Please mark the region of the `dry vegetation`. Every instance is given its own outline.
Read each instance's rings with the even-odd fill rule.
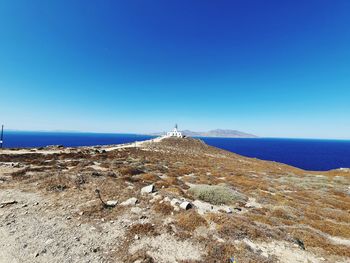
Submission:
[[[350,172],[338,170],[327,172],[315,172],[305,171],[282,164],[247,158],[208,146],[199,140],[189,139],[167,139],[157,143],[147,143],[143,147],[118,149],[112,151],[90,148],[78,148],[53,154],[27,153],[0,154],[0,163],[12,162],[17,164],[12,172],[0,175],[7,177],[0,186],[3,190],[19,187],[28,191],[38,191],[54,201],[56,209],[68,203],[78,210],[80,221],[93,225],[103,219],[102,223],[124,217],[128,225],[122,246],[109,256],[111,260],[116,259],[126,262],[156,262],[156,256],[150,256],[146,247],[134,254],[129,254],[129,248],[135,241],[133,236],[145,237],[171,235],[181,241],[186,239],[197,245],[199,250],[203,252],[200,260],[188,259],[188,262],[226,262],[233,256],[240,262],[286,262],[280,254],[272,252],[265,256],[262,251],[246,244],[243,240],[249,240],[258,245],[274,242],[288,244],[288,249],[308,254],[315,258],[323,258],[328,262],[350,262]],[[199,199],[214,205],[225,204],[231,206],[233,213],[228,214],[220,212],[199,214],[195,207],[187,211],[176,209],[165,198],[177,198],[192,201]],[[99,188],[103,201],[116,200],[120,203],[131,197],[136,197],[140,202],[131,208],[117,205],[113,208],[104,208],[94,192]],[[150,184],[154,184],[161,199],[157,199],[152,195],[140,195],[140,188]]]

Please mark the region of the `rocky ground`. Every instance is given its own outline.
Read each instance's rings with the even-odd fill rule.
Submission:
[[[345,169],[326,172],[309,172],[278,163],[247,158],[206,145],[201,141],[189,138],[183,139],[167,138],[120,146],[87,147],[73,148],[51,147],[36,149],[13,149],[0,151],[0,262],[210,262],[229,262],[232,257],[238,262],[350,262],[350,170]]]

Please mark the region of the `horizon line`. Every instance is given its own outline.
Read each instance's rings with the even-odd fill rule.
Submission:
[[[6,131],[9,132],[32,132],[53,133],[53,132],[60,133],[81,133],[102,134],[124,134],[137,135],[154,136],[158,136],[151,133],[133,132],[123,132],[119,131],[115,132],[104,132],[92,131],[70,130],[31,130],[11,129],[4,129],[4,135]],[[350,141],[350,138],[332,138],[310,137],[285,137],[265,136],[261,136],[255,135],[258,136],[254,138],[246,137],[218,137],[212,136],[214,137],[196,136],[190,136],[188,137],[203,138],[216,138],[237,139],[297,139],[304,140],[302,139],[313,140],[333,140],[346,141]],[[153,132],[156,133],[161,133],[159,132]],[[165,132],[167,131],[162,131]]]

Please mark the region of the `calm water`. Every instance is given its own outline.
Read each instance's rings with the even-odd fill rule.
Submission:
[[[285,139],[270,139],[264,138],[253,139],[237,138],[200,138],[208,144],[220,148],[240,154],[245,156],[280,162],[309,170],[327,170],[337,168],[346,167],[350,168],[350,141],[334,140]],[[66,133],[44,132],[5,132],[4,147],[35,147],[51,145],[78,146],[117,144],[125,143],[144,140],[152,138],[151,136],[128,134],[107,134],[85,133]]]
[[[230,151],[246,156],[261,159],[275,161],[287,164],[308,170],[319,170],[317,171],[328,170],[338,168],[350,168],[350,141],[340,140],[325,140],[303,139],[259,138],[250,139],[242,138],[202,138],[207,144]]]
[[[146,140],[154,137],[152,136],[129,134],[116,134],[94,133],[79,133],[57,132],[6,132],[4,135],[4,147],[8,148],[21,147],[38,147],[50,145],[79,146],[105,145],[114,144],[120,144],[132,142]]]

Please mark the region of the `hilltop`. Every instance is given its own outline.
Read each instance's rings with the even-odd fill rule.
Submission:
[[[203,132],[198,132],[187,130],[185,130],[181,131],[183,135],[190,137],[213,137],[232,138],[257,138],[258,136],[235,130],[225,129],[216,129],[211,131]],[[151,135],[157,135],[155,136],[167,134],[164,132],[160,132],[162,133],[154,133]]]
[[[210,146],[197,139],[159,138],[134,144],[75,148],[51,147],[39,149],[15,149],[0,151],[0,240],[7,240],[0,243],[0,262],[74,262],[227,262],[233,257],[239,262],[350,262],[350,171],[345,169],[325,172],[310,172],[282,164],[245,157]]]

